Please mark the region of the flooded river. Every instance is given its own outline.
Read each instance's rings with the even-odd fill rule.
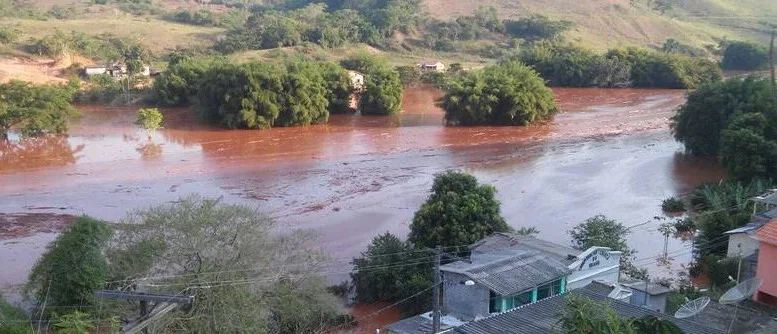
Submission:
[[[701,182],[722,177],[714,162],[686,157],[668,132],[668,118],[685,98],[682,90],[594,89],[555,89],[556,97],[563,111],[550,123],[526,127],[443,127],[443,113],[433,103],[442,93],[430,88],[416,88],[406,91],[403,114],[390,117],[334,115],[328,125],[274,129],[262,131],[224,130],[200,125],[188,109],[165,109],[166,127],[149,137],[132,126],[134,109],[81,107],[84,116],[72,124],[69,137],[22,140],[14,139],[0,148],[0,228],[22,217],[43,228],[27,228],[12,236],[0,237],[0,258],[8,270],[0,273],[0,290],[22,283],[30,266],[52,237],[45,214],[70,215],[86,214],[109,220],[120,219],[128,210],[171,201],[192,193],[258,206],[286,227],[315,229],[320,235],[319,244],[347,271],[347,262],[377,234],[388,231],[405,236],[413,213],[426,198],[434,174],[449,168],[465,170],[496,186],[505,219],[513,226],[537,226],[541,238],[569,244],[567,229],[594,215],[601,213],[634,227],[628,243],[638,251],[639,263],[661,272],[654,259],[663,250],[663,240],[652,217],[659,215],[661,199],[686,192]],[[691,258],[687,243],[672,239],[668,249],[675,252],[678,264]]]

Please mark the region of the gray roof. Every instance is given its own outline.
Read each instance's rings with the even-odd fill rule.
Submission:
[[[650,282],[646,285],[644,280],[624,278],[619,281],[619,283],[628,287],[634,290],[646,292],[650,295],[657,295],[666,294],[672,291],[670,288],[660,284],[654,282]]]
[[[508,233],[495,233],[474,244],[471,248],[472,253],[489,253],[507,250],[532,250],[539,251],[546,254],[567,265],[573,263],[582,251],[565,246],[532,237]]]
[[[741,227],[724,232],[724,234],[729,234],[748,233],[753,232],[761,227],[773,219],[777,218],[777,208],[775,208],[770,210],[756,214],[753,217],[749,223]]]
[[[487,287],[502,296],[514,295],[544,284],[554,281],[572,272],[566,265],[558,261],[553,257],[535,250],[507,250],[497,253],[471,253],[470,262],[459,261],[442,266],[441,271],[446,272],[453,272],[465,275],[474,281]]]
[[[558,322],[558,315],[563,309],[565,295],[558,295],[530,304],[487,318],[474,321],[454,329],[450,333],[459,334],[534,334],[547,333],[560,330]],[[636,318],[651,315],[663,319],[671,321],[681,328],[685,334],[708,334],[725,333],[725,331],[706,327],[696,322],[686,319],[679,319],[638,306],[608,298],[604,295],[587,286],[569,293],[579,293],[596,301],[607,301],[610,307],[621,317]]]
[[[428,318],[421,315],[417,315],[409,318],[403,319],[386,326],[385,328],[392,334],[418,334],[431,333],[433,330],[432,321]],[[442,330],[450,329],[453,327],[442,322],[440,328]]]
[[[777,189],[770,189],[765,193],[761,195],[751,198],[754,202],[759,203],[766,204],[777,205]]]

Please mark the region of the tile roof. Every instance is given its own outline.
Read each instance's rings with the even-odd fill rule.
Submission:
[[[477,320],[454,329],[449,333],[458,334],[543,334],[561,330],[558,321],[558,314],[563,308],[565,295],[557,295],[552,297],[505,312],[485,319]],[[607,301],[609,305],[619,316],[633,318],[650,315],[671,321],[681,328],[685,334],[708,334],[725,333],[725,331],[706,327],[699,323],[686,319],[679,319],[638,306],[608,298],[595,290],[587,286],[569,293],[579,293],[596,301]]]
[[[508,250],[497,253],[471,253],[470,262],[459,261],[442,266],[441,271],[446,272],[453,272],[465,275],[474,281],[487,287],[498,294],[505,296],[514,295],[544,284],[552,282],[572,272],[568,267],[547,254],[534,250]]]
[[[776,245],[777,245],[777,219],[773,219],[758,230],[755,235],[761,241]]]

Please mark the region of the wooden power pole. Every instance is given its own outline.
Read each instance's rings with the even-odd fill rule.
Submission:
[[[182,306],[190,306],[194,301],[194,296],[172,295],[166,295],[127,291],[101,290],[94,293],[95,297],[107,299],[119,299],[139,301],[140,305],[139,313],[139,317],[130,323],[124,326],[123,330],[125,334],[148,333],[148,326],[165,315]],[[149,302],[153,302],[154,304],[149,311]]]
[[[434,278],[433,301],[433,312],[432,316],[433,320],[433,333],[439,333],[441,326],[441,311],[440,300],[441,280],[441,273],[440,269],[441,263],[441,257],[442,255],[440,246],[436,246],[434,250]]]

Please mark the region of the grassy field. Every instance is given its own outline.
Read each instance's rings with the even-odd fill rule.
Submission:
[[[662,15],[648,9],[643,5],[632,7],[629,0],[482,0],[478,1],[460,0],[424,0],[424,6],[431,16],[441,18],[449,18],[474,12],[479,6],[495,6],[503,18],[512,18],[537,14],[544,15],[554,19],[567,20],[575,23],[576,28],[568,34],[568,38],[590,48],[603,49],[616,46],[639,45],[659,45],[669,38],[673,38],[688,44],[701,47],[724,37],[731,39],[744,39],[766,42],[767,33],[755,31],[762,28],[759,21],[767,21],[777,24],[777,1],[771,0],[683,0],[678,7]]]
[[[41,37],[52,34],[57,29],[66,32],[75,31],[95,35],[110,33],[123,37],[135,37],[141,39],[146,46],[156,53],[176,48],[174,47],[210,46],[218,35],[223,33],[224,29],[174,23],[152,17],[138,17],[120,13],[109,17],[102,16],[98,17],[69,20],[31,20],[9,19],[4,23],[16,26],[21,32],[21,40],[25,40],[31,37]]]

